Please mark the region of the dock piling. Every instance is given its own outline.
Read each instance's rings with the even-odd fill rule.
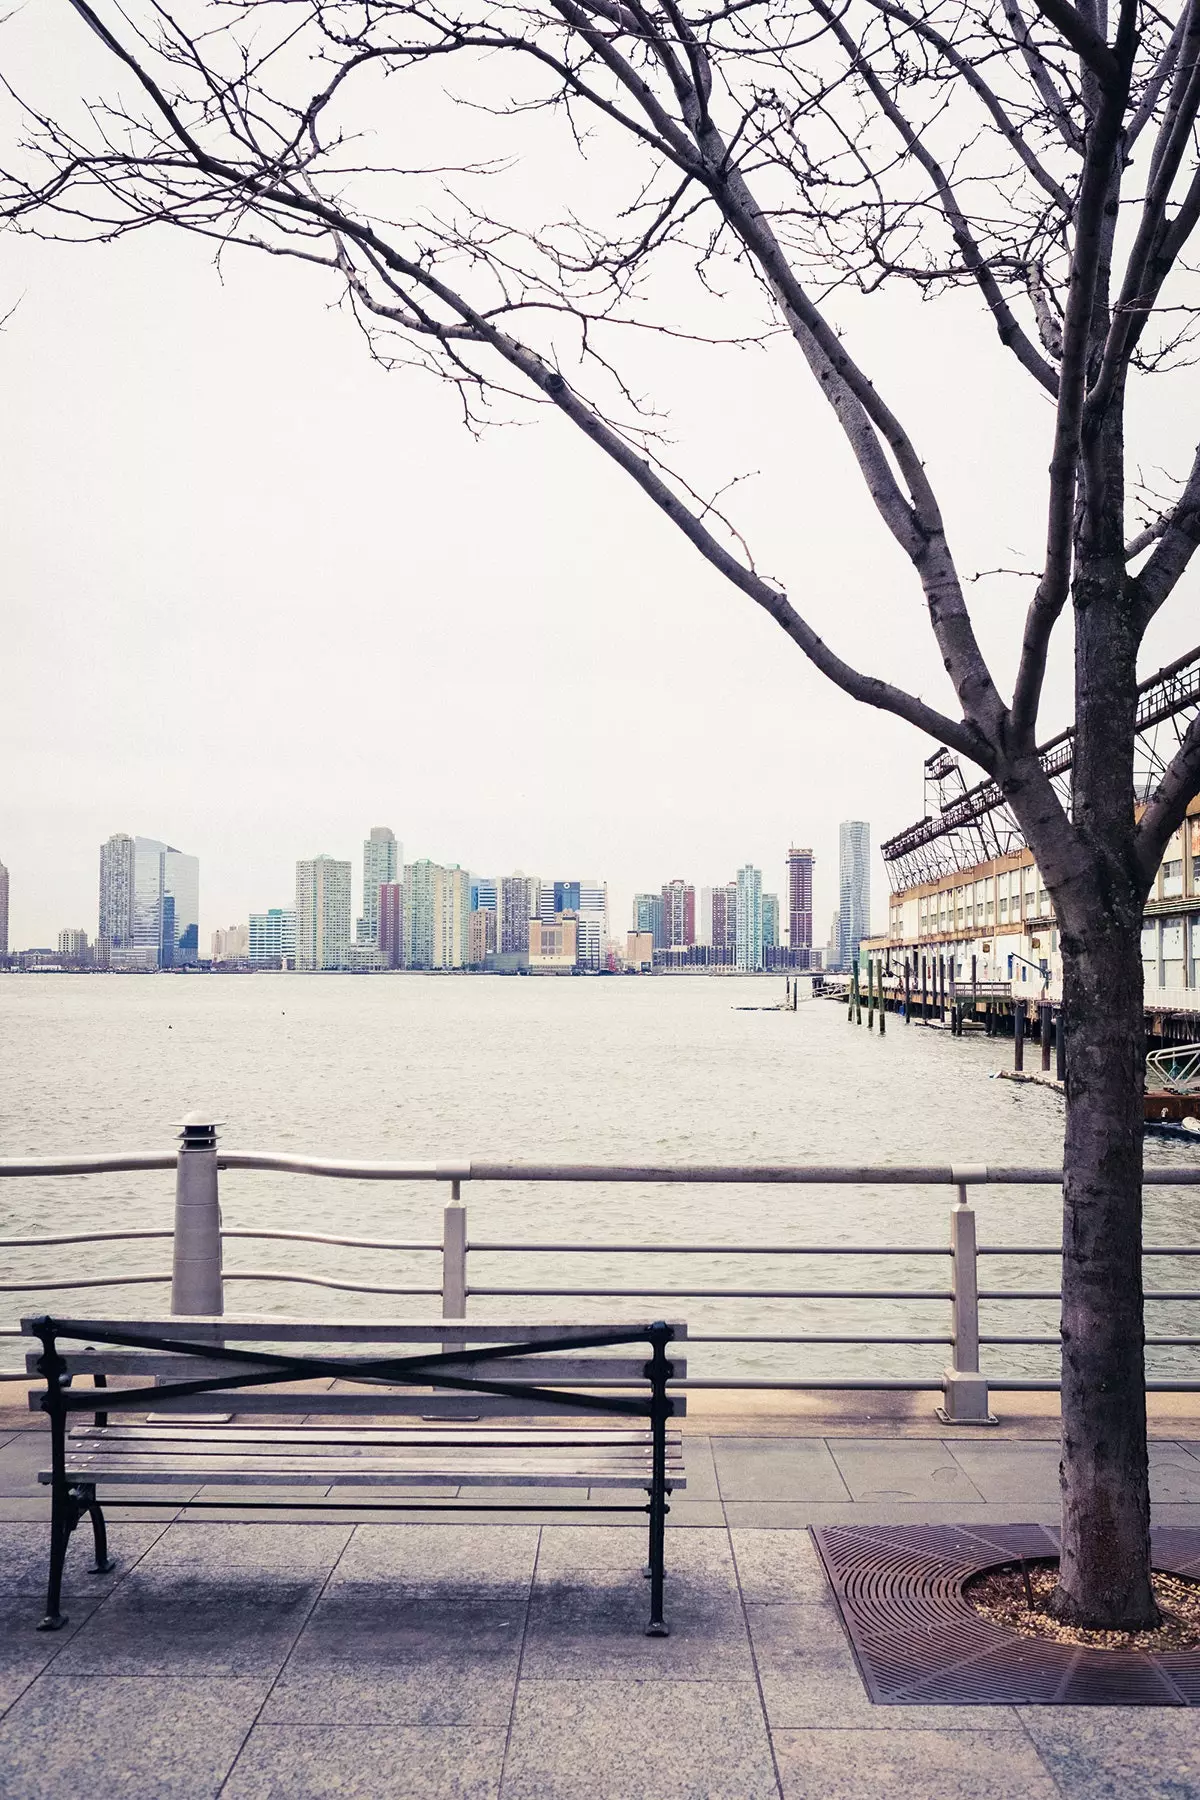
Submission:
[[[1040,1044],[1041,1054],[1041,1070],[1048,1073],[1051,1065],[1052,1022],[1052,1010],[1049,1002],[1044,1000],[1039,1005]]]
[[[1026,1006],[1026,1001],[1022,998],[1014,1001],[1014,1070],[1018,1072],[1023,1071]]]

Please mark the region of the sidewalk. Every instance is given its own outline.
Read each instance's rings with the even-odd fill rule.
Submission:
[[[645,1639],[642,1528],[571,1521],[567,1508],[546,1522],[475,1523],[468,1512],[441,1523],[229,1522],[112,1512],[116,1575],[90,1576],[86,1528],[71,1548],[65,1602],[71,1625],[55,1637],[37,1633],[47,1549],[46,1502],[32,1482],[47,1445],[41,1430],[0,1431],[0,1776],[6,1800],[85,1793],[93,1800],[356,1800],[988,1800],[1200,1800],[1200,1718],[1187,1710],[871,1707],[805,1526],[833,1522],[1056,1521],[1057,1452],[1047,1419],[1035,1435],[842,1435],[839,1428],[802,1436],[779,1409],[745,1409],[736,1423],[715,1411],[686,1437],[689,1488],[672,1510],[667,1591],[668,1639]],[[1181,1416],[1179,1437],[1156,1436],[1152,1456],[1156,1523],[1200,1525],[1200,1429]]]

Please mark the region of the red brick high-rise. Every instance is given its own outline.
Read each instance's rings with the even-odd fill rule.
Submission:
[[[693,945],[695,941],[695,887],[678,878],[664,886],[662,890],[664,947],[671,948]]]
[[[380,884],[378,894],[378,944],[383,956],[384,966],[388,968],[401,968],[404,961],[403,909],[404,903],[404,891],[402,882],[386,882]]]

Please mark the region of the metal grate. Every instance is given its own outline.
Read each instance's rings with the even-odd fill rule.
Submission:
[[[811,1532],[832,1586],[870,1699],[880,1705],[956,1705],[1015,1704],[1200,1706],[1200,1650],[1159,1654],[1142,1651],[1102,1651],[1021,1636],[979,1616],[962,1595],[965,1581],[980,1570],[1021,1557],[1037,1558],[1057,1555],[1058,1537],[1050,1528],[1031,1524],[996,1526],[825,1527]],[[1167,1529],[1152,1534],[1155,1568],[1200,1578],[1200,1530]]]

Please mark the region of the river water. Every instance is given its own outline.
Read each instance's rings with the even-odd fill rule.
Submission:
[[[0,1157],[170,1148],[182,1116],[199,1108],[221,1120],[225,1147],[379,1159],[1057,1164],[1061,1156],[1062,1102],[1053,1092],[991,1078],[1011,1061],[1011,1042],[956,1038],[891,1019],[885,1037],[848,1025],[843,1007],[810,999],[794,1013],[759,1010],[783,997],[783,978],[546,979],[256,975],[248,977],[0,977]],[[474,1241],[934,1246],[947,1243],[948,1188],[481,1184],[464,1191]],[[665,1255],[472,1254],[472,1286],[948,1288],[947,1258],[747,1256],[732,1251],[673,1259]],[[521,1298],[477,1298],[474,1309],[509,1317],[683,1316],[696,1333],[945,1333],[950,1312],[945,1302]],[[221,1181],[224,1223],[436,1240],[447,1193],[443,1185],[358,1183],[225,1171]],[[174,1176],[155,1173],[0,1181],[0,1235],[171,1225]],[[695,1346],[689,1357],[693,1376],[926,1375],[946,1362],[943,1346]],[[435,1284],[437,1257],[234,1239],[226,1246],[226,1269],[295,1269],[372,1283]],[[228,1310],[336,1316],[433,1315],[437,1301],[356,1296],[306,1285],[231,1283]],[[0,1252],[8,1283],[169,1268],[168,1242]],[[1060,1229],[1056,1189],[977,1189],[981,1244],[1055,1243]],[[146,1315],[166,1306],[165,1285],[3,1295],[0,1320],[41,1308]],[[1200,1244],[1200,1189],[1147,1189],[1146,1242]],[[1016,1335],[1055,1330],[1054,1302],[984,1302],[983,1331]],[[1052,1260],[987,1258],[983,1286],[1058,1286]],[[1151,1334],[1200,1334],[1200,1304],[1156,1302],[1147,1315]],[[994,1370],[1052,1375],[1052,1351],[996,1348],[985,1359]],[[1148,1287],[1191,1287],[1195,1264],[1157,1257],[1148,1267]],[[1155,1168],[1200,1163],[1200,1145],[1154,1140],[1146,1155]],[[1149,1368],[1160,1375],[1200,1372],[1194,1351],[1156,1350]]]

